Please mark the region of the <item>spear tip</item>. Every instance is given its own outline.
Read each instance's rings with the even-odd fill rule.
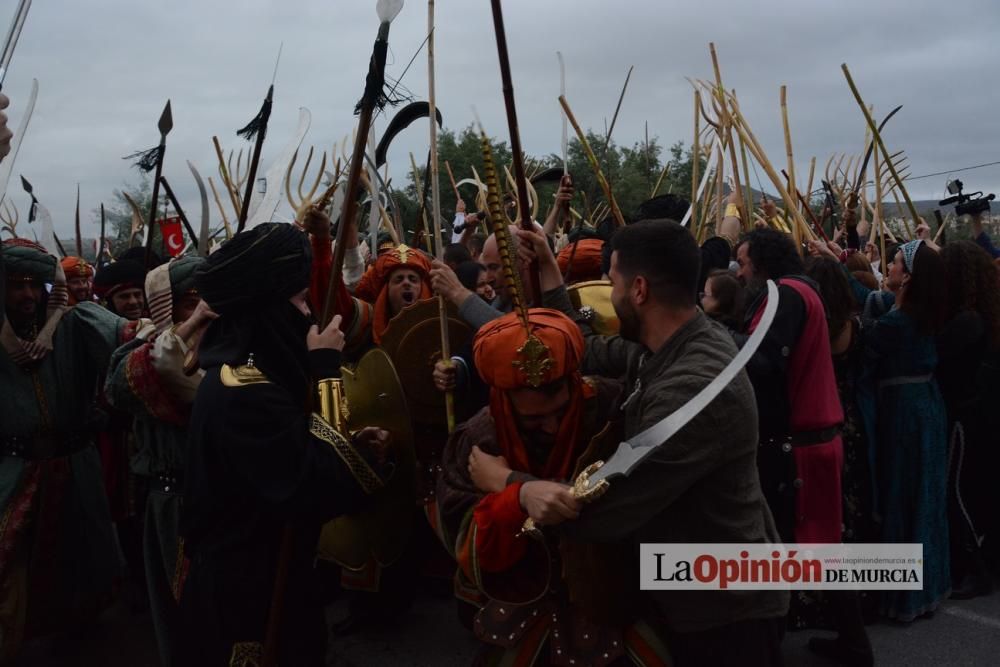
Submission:
[[[168,99],[158,122],[158,128],[162,136],[164,136],[172,130],[173,124],[171,106],[170,100]]]

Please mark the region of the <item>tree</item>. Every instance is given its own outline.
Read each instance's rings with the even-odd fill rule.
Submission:
[[[152,195],[151,180],[143,174],[138,183],[125,183],[122,188],[113,191],[113,204],[105,207],[106,225],[106,237],[110,240],[112,256],[117,257],[128,250],[131,235],[133,211],[126,198],[126,194],[137,204],[143,217],[144,229],[132,239],[132,246],[141,246],[145,244],[147,231],[144,224],[148,222],[148,213]],[[162,255],[162,238],[158,226],[154,226],[153,251]],[[91,212],[99,225],[101,211],[97,208]],[[166,196],[161,194],[161,210],[166,201]]]

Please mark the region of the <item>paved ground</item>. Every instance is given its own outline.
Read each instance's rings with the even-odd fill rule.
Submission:
[[[869,627],[878,665],[916,667],[924,665],[973,666],[992,666],[1000,664],[1000,597],[1000,592],[970,601],[948,603],[931,619],[917,621],[908,626],[877,624]],[[378,632],[366,632],[349,637],[334,637],[331,642],[329,666],[334,667],[455,667],[468,665],[476,649],[475,640],[460,626],[450,600],[425,595],[397,625]],[[29,644],[18,664],[23,667],[159,667],[148,614],[132,615],[120,606],[106,612],[93,628],[80,630],[77,637],[64,637]],[[806,646],[809,637],[828,633],[799,632],[786,635],[783,647],[787,666],[828,667],[836,664],[809,653]],[[332,622],[343,615],[345,604],[336,602],[328,611]]]

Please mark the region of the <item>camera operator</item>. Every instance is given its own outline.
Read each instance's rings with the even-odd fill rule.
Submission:
[[[994,246],[990,237],[984,229],[982,219],[983,211],[975,214],[971,215],[972,223],[972,233],[973,239],[977,244],[983,248],[996,260],[1000,260],[1000,248]]]

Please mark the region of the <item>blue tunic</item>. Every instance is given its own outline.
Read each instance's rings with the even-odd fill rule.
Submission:
[[[859,391],[859,400],[866,428],[872,439],[871,453],[876,507],[882,523],[881,541],[885,543],[921,543],[923,547],[923,591],[886,591],[881,611],[891,619],[909,621],[936,608],[951,592],[947,508],[947,420],[944,402],[933,374],[938,361],[934,336],[920,334],[911,316],[894,306],[888,312],[869,322],[862,332],[865,349],[863,377]]]

